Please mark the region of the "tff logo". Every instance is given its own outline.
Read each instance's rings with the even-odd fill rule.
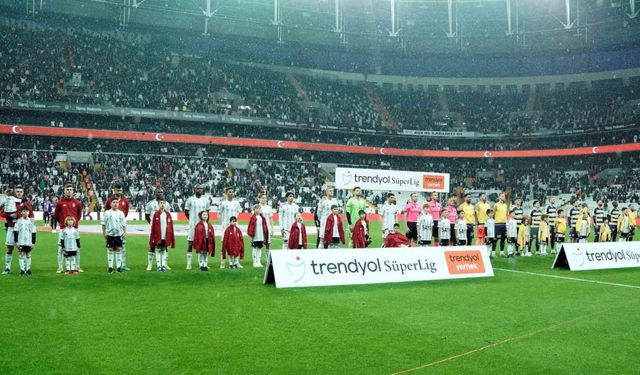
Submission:
[[[287,261],[287,267],[288,271],[294,282],[298,282],[304,278],[305,274],[305,269],[306,269],[304,260],[302,260],[300,256],[295,256],[295,261]]]
[[[351,170],[345,170],[347,171],[343,172],[342,177],[344,184],[348,184],[347,185],[351,183],[353,178],[353,174],[352,174]]]

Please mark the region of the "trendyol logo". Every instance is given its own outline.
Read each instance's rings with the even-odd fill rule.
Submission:
[[[445,187],[445,176],[441,175],[428,174],[424,174],[422,180],[422,188],[429,189],[444,189]]]
[[[296,256],[293,262],[287,261],[287,267],[288,271],[292,278],[293,282],[298,282],[304,278],[305,274],[305,262],[300,256]]]
[[[485,273],[485,267],[482,256],[480,251],[475,250],[473,251],[445,251],[445,258],[450,275],[463,274]]]

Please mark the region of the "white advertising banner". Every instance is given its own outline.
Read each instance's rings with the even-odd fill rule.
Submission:
[[[561,249],[556,256],[552,268],[568,268],[572,271],[579,271],[605,269],[625,268],[640,267],[640,242],[618,242],[596,243],[573,243],[563,244]]]
[[[394,191],[429,192],[433,191],[440,192],[449,192],[450,175],[446,173],[421,172],[351,168],[337,167],[335,173],[335,187],[339,189],[351,189],[357,187],[367,190],[384,191]]]
[[[282,288],[386,283],[454,279],[495,276],[485,246],[463,246],[459,247],[404,248],[301,250],[270,250],[270,256],[276,287]],[[265,282],[272,278],[267,276],[272,270],[268,266],[265,275]]]

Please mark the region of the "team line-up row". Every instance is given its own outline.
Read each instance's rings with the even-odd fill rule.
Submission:
[[[536,200],[529,215],[524,215],[520,199],[515,199],[514,206],[508,209],[504,192],[492,207],[487,203],[485,194],[481,194],[477,205],[471,205],[471,194],[465,194],[463,203],[456,207],[454,198],[450,198],[445,208],[440,206],[438,195],[434,193],[426,204],[417,204],[417,194],[412,194],[409,202],[401,210],[396,206],[394,194],[389,193],[385,204],[377,211],[382,215],[383,247],[471,245],[475,231],[477,245],[486,245],[492,256],[496,256],[497,243],[505,256],[541,254],[546,255],[568,236],[574,241],[586,241],[594,225],[596,241],[615,241],[619,234],[620,241],[630,241],[634,235],[637,213],[635,207],[618,209],[616,203],[610,212],[604,211],[603,202],[598,202],[592,217],[587,206],[575,201],[567,217],[563,210],[555,207],[555,199],[551,198],[543,211]],[[7,227],[5,267],[3,274],[11,273],[13,248],[17,245],[19,252],[20,275],[31,275],[31,252],[37,240],[31,205],[23,196],[23,190],[18,186],[3,204]],[[83,206],[73,195],[73,185],[67,184],[64,189],[64,195],[57,203],[52,222],[58,222],[61,228],[58,238],[58,273],[76,274],[80,271],[80,239],[78,228]],[[200,270],[208,271],[208,257],[215,255],[215,238],[213,226],[209,222],[209,200],[202,195],[202,186],[196,185],[194,195],[185,202],[184,211],[189,220],[187,259],[187,269],[191,269],[193,251],[197,253]],[[126,218],[130,203],[122,193],[122,185],[115,184],[101,223],[107,249],[108,272],[126,272]],[[165,272],[170,269],[167,263],[169,248],[176,248],[173,221],[163,198],[162,191],[157,190],[155,199],[147,204],[147,221],[151,224],[147,271],[152,270],[155,257],[158,272]],[[244,259],[244,244],[242,231],[237,225],[237,216],[241,211],[240,205],[234,198],[234,188],[226,188],[224,201],[220,205],[221,223],[226,227],[222,237],[221,268],[225,268],[225,262],[229,257],[229,269],[243,268],[238,259]],[[344,225],[338,200],[333,197],[333,188],[329,189],[316,208],[315,223],[318,229],[317,248],[336,248],[346,243]],[[266,194],[260,194],[260,204],[255,205],[246,231],[251,241],[253,267],[262,267],[262,248],[269,250],[273,233],[273,210],[266,202]],[[293,193],[287,193],[279,211],[283,249],[307,249],[307,231],[298,207],[294,202]],[[362,197],[360,188],[355,188],[345,208],[353,248],[365,248],[372,242],[365,208],[370,204]],[[397,218],[397,213],[405,213],[407,233],[401,233]]]

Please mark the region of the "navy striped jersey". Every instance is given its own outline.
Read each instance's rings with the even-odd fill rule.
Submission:
[[[621,214],[621,210],[618,208],[613,208],[609,213],[609,225],[612,226],[617,226],[617,221]]]
[[[576,207],[572,207],[569,212],[570,226],[575,228],[577,221],[580,215],[581,209]]]
[[[603,223],[605,218],[607,217],[607,213],[606,212],[603,208],[597,207],[594,210],[594,218],[596,226],[599,228],[602,223]]]
[[[558,216],[557,209],[554,205],[549,205],[545,207],[545,212],[548,216],[547,222],[549,226],[554,227],[555,227],[555,223]]]
[[[531,222],[531,227],[534,228],[538,228],[542,219],[542,211],[539,209],[535,209],[535,208],[530,212]]]
[[[522,207],[519,207],[515,206],[511,208],[510,212],[513,212],[514,214],[514,220],[516,221],[517,225],[520,225],[521,224],[524,213]]]

